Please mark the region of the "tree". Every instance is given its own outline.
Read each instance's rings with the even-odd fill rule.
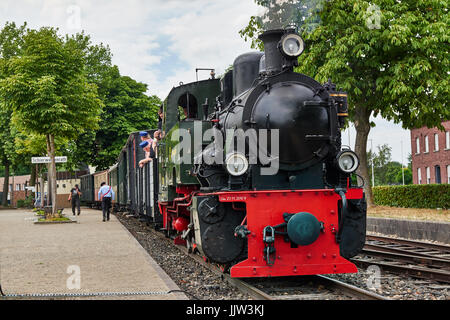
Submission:
[[[379,115],[396,123],[401,123],[405,129],[424,126],[432,127],[441,125],[442,121],[450,118],[450,108],[448,108],[449,84],[448,31],[449,19],[447,1],[433,0],[402,0],[401,2],[392,0],[355,1],[335,0],[323,1],[319,12],[320,24],[310,32],[302,32],[308,46],[299,61],[300,65],[297,71],[314,77],[322,83],[330,78],[349,94],[350,114],[357,131],[355,150],[362,162],[358,172],[365,181],[370,181],[367,158],[367,139],[372,126],[371,117]],[[365,190],[369,206],[373,204],[371,183],[365,183]]]
[[[409,168],[403,168],[404,173],[402,175],[402,171],[401,170],[397,172],[396,180],[398,184],[402,184],[403,182],[403,175],[404,177],[405,185],[409,185],[413,184],[412,170]]]
[[[110,75],[113,67],[111,62],[112,54],[109,47],[102,44],[94,45],[92,44],[90,36],[83,33],[70,36],[66,36],[66,41],[71,41],[77,48],[83,52],[84,66],[88,81],[96,85],[99,97],[102,101],[104,105],[109,91]],[[69,170],[76,170],[87,165],[96,162],[98,154],[96,150],[95,141],[97,133],[97,129],[86,129],[86,130],[79,135],[76,140],[71,140],[64,144],[61,151],[68,155],[68,163],[64,166]],[[100,118],[101,120],[107,110],[106,106],[103,111]]]
[[[18,159],[16,155],[14,142],[16,130],[11,123],[11,111],[6,108],[5,101],[0,101],[0,161],[4,167],[4,178],[3,195],[1,200],[1,204],[6,207],[9,188],[9,178],[12,167],[16,164]],[[23,46],[23,36],[25,32],[26,24],[22,26],[18,27],[13,23],[7,22],[0,32],[0,79],[4,79],[10,75],[10,73],[6,66],[9,61],[20,54]]]
[[[157,113],[162,103],[158,97],[154,96],[148,96],[145,94],[148,90],[147,85],[138,82],[127,76],[121,76],[118,67],[112,67],[109,71],[102,84],[100,92],[103,97],[105,106],[99,127],[95,135],[95,140],[91,148],[92,151],[91,158],[89,162],[100,170],[107,169],[116,162],[117,158],[128,138],[130,133],[149,129],[156,128],[158,119]]]
[[[377,146],[378,152],[374,152],[370,151],[367,153],[369,169],[368,170],[371,176],[372,174],[372,161],[374,170],[373,174],[375,179],[375,185],[388,185],[403,184],[402,165],[401,163],[391,160],[391,156],[392,148],[387,144],[383,144],[385,145]],[[405,175],[405,185],[412,183],[412,174],[410,168],[403,168]]]
[[[45,136],[48,154],[52,162],[49,169],[49,180],[52,186],[51,194],[53,201],[53,214],[56,214],[56,167],[55,160],[56,150],[55,137],[66,139],[75,139],[87,129],[94,129],[98,127],[99,117],[103,105],[98,95],[96,86],[88,82],[84,59],[84,52],[77,46],[77,42],[62,38],[57,33],[57,29],[45,27],[38,30],[28,30],[24,38],[23,52],[21,56],[12,59],[6,64],[11,73],[10,77],[0,80],[0,94],[5,100],[8,107],[12,112],[13,123],[23,131]]]

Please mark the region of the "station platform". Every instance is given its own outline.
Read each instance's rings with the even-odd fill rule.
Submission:
[[[424,240],[435,241],[446,244],[450,244],[450,223],[441,221],[423,221],[400,219],[369,217],[367,219],[367,231],[377,233],[383,234],[387,236],[397,236],[407,239],[423,241]]]
[[[35,214],[29,210],[0,210],[0,282],[7,299],[22,298],[86,299],[159,300],[188,300],[178,287],[113,215],[110,222],[102,222],[102,213],[96,210],[82,209],[81,215],[76,217],[77,223],[69,224],[41,225],[34,224]],[[69,217],[73,217],[71,212],[63,212]]]

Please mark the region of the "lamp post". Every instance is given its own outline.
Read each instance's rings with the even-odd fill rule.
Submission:
[[[403,155],[403,141],[401,141],[401,160],[402,170],[401,168],[402,172],[402,176],[403,186],[405,185],[405,179],[404,170]]]
[[[374,161],[373,144],[373,139],[369,139],[371,143],[371,147],[372,159],[371,158],[372,165],[371,163],[372,169],[372,187],[375,187],[374,169]]]

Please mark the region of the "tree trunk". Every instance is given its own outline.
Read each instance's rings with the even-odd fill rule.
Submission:
[[[47,166],[47,200],[46,204],[47,206],[51,206],[52,202],[51,193],[51,187],[52,181],[51,174],[51,169],[50,164],[45,165]]]
[[[48,134],[50,135],[47,135],[47,147],[49,156],[51,160],[51,162],[49,168],[49,175],[50,191],[49,195],[51,195],[52,203],[52,212],[53,216],[56,216],[57,212],[57,186],[56,179],[57,177],[56,170],[55,155],[56,153],[54,137],[52,134]]]
[[[368,137],[371,128],[370,123],[370,119],[371,111],[364,107],[355,107],[355,113],[354,122],[357,133],[356,139],[355,150],[360,160],[360,166],[357,172],[364,180],[364,189],[367,201],[368,206],[372,206],[374,205],[372,189],[369,176],[367,156],[367,145]],[[358,179],[359,183],[363,182]]]
[[[4,182],[2,200],[2,206],[5,207],[9,204],[7,203],[8,199],[9,185],[10,165],[10,163],[9,162],[5,157],[4,162],[5,169],[4,176]]]
[[[41,202],[41,207],[42,209],[45,205],[45,201],[44,197],[45,191],[45,182],[43,177],[41,175],[40,180],[40,190],[41,200],[40,198]],[[41,170],[42,172],[42,169]]]
[[[31,175],[29,183],[30,188],[31,187],[36,185],[36,178],[37,172],[36,167],[37,166],[33,165],[31,167],[32,171],[31,169]]]

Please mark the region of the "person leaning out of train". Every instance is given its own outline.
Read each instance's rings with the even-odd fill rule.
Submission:
[[[159,130],[155,132],[154,137],[154,138],[151,143],[149,141],[145,141],[140,144],[140,146],[144,151],[146,155],[145,159],[144,159],[139,162],[139,166],[142,168],[148,163],[152,161],[153,159],[157,159],[158,154],[157,156],[158,149],[157,148],[159,140],[160,142],[161,137],[161,133]]]
[[[101,202],[102,204],[103,218],[103,222],[108,221],[110,221],[110,210],[115,200],[115,194],[111,186],[107,185],[106,182],[103,182],[100,189],[98,193],[98,198]]]
[[[153,138],[152,140],[148,132],[144,131],[141,131],[140,134],[142,142],[141,145],[145,142],[147,142],[147,141],[151,144],[153,144]],[[144,148],[145,153],[145,157],[146,159],[150,157],[150,151],[146,151]]]
[[[160,134],[160,139],[162,139],[165,135],[164,131],[162,129],[163,124],[164,120],[164,115],[163,108],[162,105],[158,112],[158,119],[159,117],[158,124],[158,130]]]
[[[158,157],[158,144],[160,140],[161,140],[163,135],[161,130],[159,130],[154,133],[154,138],[152,144],[152,148],[155,154],[155,158],[157,159]]]
[[[143,143],[145,141],[149,141],[151,142],[152,140],[148,132],[144,131],[141,131],[139,134]]]
[[[161,131],[162,131],[162,127],[164,119],[164,116],[163,107],[162,105],[158,111],[158,130]]]

